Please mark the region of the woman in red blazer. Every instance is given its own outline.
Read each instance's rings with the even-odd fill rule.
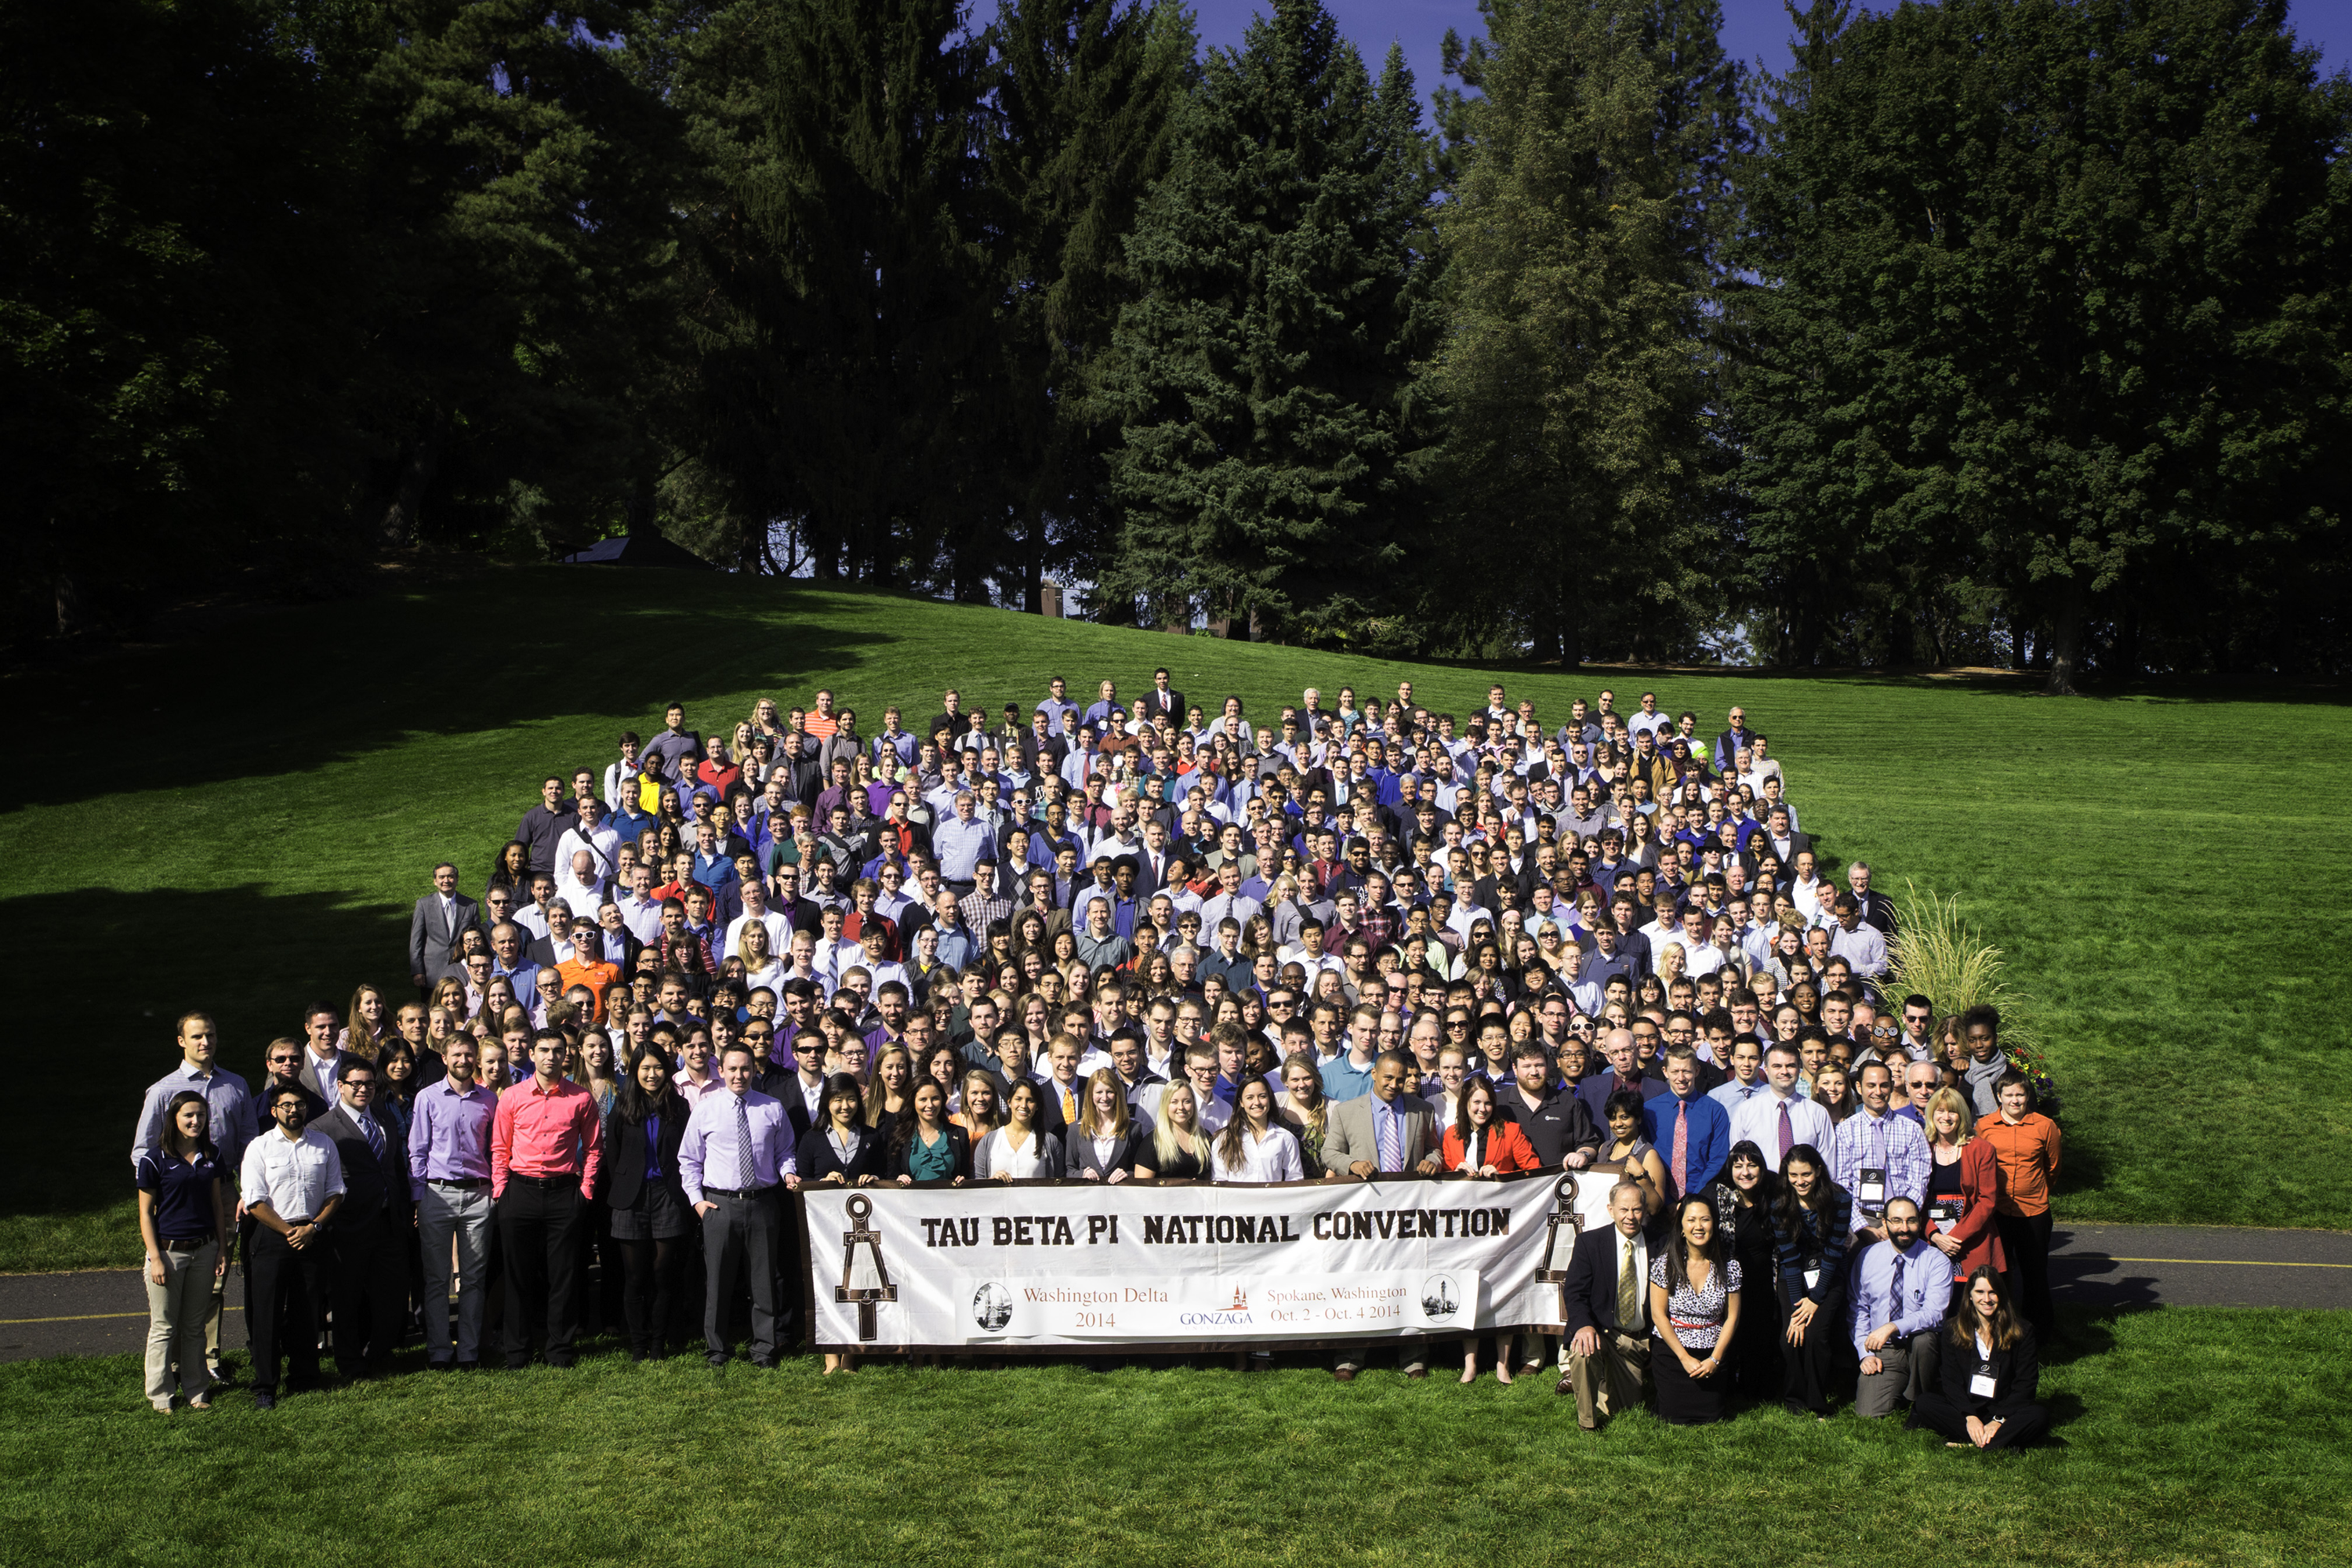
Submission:
[[[1499,1118],[1495,1090],[1484,1077],[1466,1079],[1458,1096],[1456,1121],[1445,1131],[1441,1155],[1446,1169],[1465,1177],[1485,1177],[1541,1170],[1541,1163],[1521,1128],[1514,1121]],[[1462,1338],[1463,1369],[1460,1381],[1466,1384],[1475,1381],[1478,1347],[1476,1335]],[[1500,1334],[1500,1352],[1495,1366],[1497,1382],[1507,1384],[1513,1381],[1510,1367],[1513,1334]]]
[[[1492,1176],[1540,1170],[1542,1166],[1521,1128],[1514,1121],[1497,1118],[1495,1091],[1484,1078],[1467,1079],[1459,1096],[1456,1121],[1445,1131],[1441,1156],[1447,1170],[1466,1176]]]
[[[1955,1279],[1969,1279],[1980,1266],[2005,1272],[2005,1255],[1994,1221],[1998,1178],[1995,1152],[1990,1143],[1972,1136],[1972,1111],[1958,1090],[1945,1087],[1932,1096],[1925,1112],[1932,1158],[1925,1215],[1927,1238],[1953,1260]]]

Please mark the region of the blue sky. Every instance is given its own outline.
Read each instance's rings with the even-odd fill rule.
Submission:
[[[1429,91],[1439,82],[1439,44],[1449,26],[1469,37],[1481,30],[1476,0],[1325,0],[1328,7],[1376,70],[1391,39],[1403,45],[1425,108]],[[1789,26],[1781,0],[1723,0],[1726,46],[1738,58],[1751,61],[1760,57],[1775,70],[1786,65]],[[2299,36],[2324,47],[2329,70],[2352,63],[2352,0],[2294,0],[2289,19]],[[1237,47],[1252,16],[1265,7],[1262,0],[1192,0],[1204,44]],[[993,13],[992,0],[975,0],[975,13]],[[1887,0],[1863,0],[1874,8],[1883,8]]]

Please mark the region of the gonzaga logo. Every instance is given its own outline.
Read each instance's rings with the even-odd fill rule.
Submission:
[[[1182,1312],[1180,1316],[1180,1324],[1190,1327],[1234,1327],[1254,1325],[1246,1289],[1237,1286],[1230,1303],[1221,1308],[1206,1310]]]

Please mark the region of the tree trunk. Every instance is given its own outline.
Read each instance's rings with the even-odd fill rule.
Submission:
[[[1044,614],[1043,567],[1045,525],[1042,508],[1033,508],[1028,520],[1022,565],[1023,571],[1022,608],[1026,614],[1040,615]]]
[[[381,542],[394,549],[414,546],[421,537],[421,503],[436,472],[444,443],[442,423],[436,416],[403,458],[380,528]]]
[[[2087,614],[2086,598],[2079,574],[2067,578],[2055,616],[2053,658],[2045,692],[2051,695],[2076,695],[2082,669]]]
[[[1559,605],[1558,618],[1559,647],[1559,657],[1562,669],[1573,669],[1580,667],[1582,652],[1581,639],[1580,580],[1573,571],[1563,574],[1557,595]]]
[[[77,579],[71,573],[59,572],[52,578],[57,635],[68,637],[84,629],[88,624]]]

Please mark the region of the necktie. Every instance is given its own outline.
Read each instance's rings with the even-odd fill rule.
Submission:
[[[751,1134],[748,1115],[748,1100],[746,1096],[736,1095],[735,1100],[736,1131],[739,1147],[738,1163],[739,1187],[748,1191],[757,1186]]]
[[[1688,1104],[1678,1100],[1676,1110],[1676,1121],[1672,1149],[1672,1173],[1676,1194],[1687,1193]]]
[[[1376,1103],[1373,1116],[1381,1170],[1385,1173],[1401,1172],[1402,1161],[1398,1134],[1398,1115],[1392,1110],[1382,1116],[1383,1107]]]
[[[384,1139],[382,1131],[373,1116],[363,1113],[359,1118],[360,1124],[374,1157],[380,1162],[384,1152]]]
[[[1899,1250],[1894,1256],[1890,1298],[1887,1310],[1890,1327],[1902,1314],[1904,1273],[1906,1258]]]
[[[1778,1151],[1780,1160],[1785,1161],[1793,1146],[1793,1131],[1788,1100],[1782,1099],[1778,1105]]]
[[[1620,1247],[1623,1258],[1618,1287],[1617,1314],[1619,1331],[1631,1334],[1637,1331],[1640,1326],[1641,1301],[1638,1278],[1635,1267],[1634,1249],[1630,1240],[1621,1237]]]

